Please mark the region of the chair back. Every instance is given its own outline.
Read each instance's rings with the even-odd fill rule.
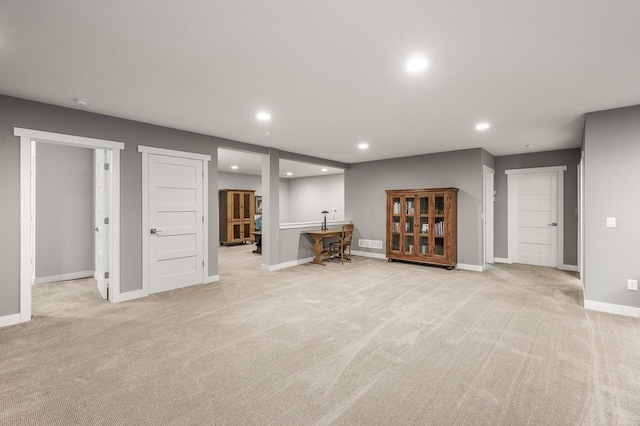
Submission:
[[[342,242],[350,244],[351,242],[354,226],[353,224],[346,224],[342,226]]]

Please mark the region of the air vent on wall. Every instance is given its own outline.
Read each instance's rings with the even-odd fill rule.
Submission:
[[[359,239],[358,242],[358,246],[363,248],[367,248],[382,249],[382,241],[374,240]]]

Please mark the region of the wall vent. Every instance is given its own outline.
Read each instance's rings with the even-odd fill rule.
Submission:
[[[359,239],[358,242],[358,246],[363,248],[367,248],[382,249],[382,241],[374,240]]]

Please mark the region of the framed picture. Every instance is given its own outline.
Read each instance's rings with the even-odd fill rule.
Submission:
[[[262,196],[255,196],[255,214],[262,214]]]

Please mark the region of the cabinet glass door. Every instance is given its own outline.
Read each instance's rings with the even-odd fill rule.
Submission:
[[[445,254],[446,239],[445,210],[445,197],[442,193],[434,196],[434,251],[434,256],[444,256]]]
[[[390,250],[394,252],[400,252],[401,228],[401,201],[400,197],[393,197],[391,200],[391,209],[390,213],[391,217],[390,230],[391,235],[390,237],[391,245]]]
[[[236,192],[232,192],[234,193],[231,193],[232,200],[232,207],[231,211],[232,215],[231,215],[233,220],[237,220],[241,219],[241,202],[240,193]]]
[[[243,215],[243,219],[251,219],[251,194],[249,193],[244,193],[243,196],[243,210],[242,208]],[[248,233],[244,236],[248,237]]]
[[[415,197],[405,197],[404,200],[403,220],[404,224],[404,248],[403,250],[405,254],[414,254],[415,252],[415,205]]]
[[[429,236],[430,232],[430,223],[429,219],[430,215],[430,197],[427,195],[418,196],[418,204],[419,208],[418,215],[418,230],[419,245],[417,249],[417,254],[424,256],[428,256],[430,252]]]

